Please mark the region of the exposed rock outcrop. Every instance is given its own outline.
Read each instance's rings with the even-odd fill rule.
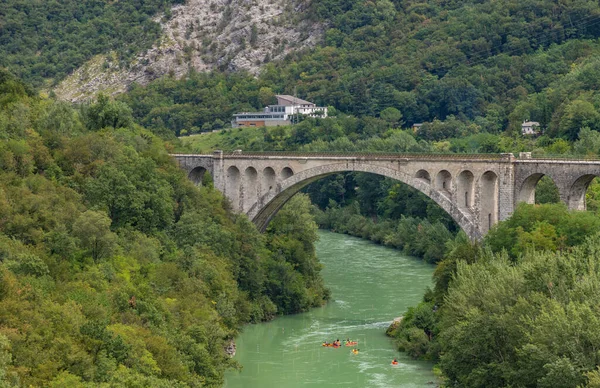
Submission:
[[[54,91],[61,100],[82,101],[101,91],[111,95],[123,92],[133,83],[145,84],[168,73],[178,78],[184,75],[192,68],[200,72],[218,68],[232,71],[244,69],[257,74],[264,63],[282,58],[291,51],[312,47],[321,39],[323,26],[308,20],[306,13],[311,0],[188,0],[186,4],[172,7],[170,19],[162,24],[164,35],[151,49],[141,54],[130,64],[119,63],[114,54],[96,56],[59,84]]]
[[[234,341],[235,340],[231,340],[227,347],[225,349],[226,354],[231,357],[234,357],[236,353],[236,345]]]

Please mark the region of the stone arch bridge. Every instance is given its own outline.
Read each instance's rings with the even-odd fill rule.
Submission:
[[[177,154],[173,156],[195,184],[200,184],[207,170],[213,178],[214,186],[230,200],[235,210],[247,214],[261,231],[265,230],[270,220],[291,197],[307,185],[329,175],[342,172],[363,172],[377,174],[397,180],[409,185],[428,196],[444,209],[472,239],[481,239],[494,224],[509,217],[519,202],[534,203],[536,183],[545,175],[550,176],[558,188],[561,200],[572,210],[585,210],[585,192],[593,178],[600,175],[600,161],[543,159],[532,158],[530,153],[521,153],[517,159],[511,154],[484,154],[476,155],[454,154],[370,154],[252,153],[237,151],[230,153],[216,151],[212,154]]]

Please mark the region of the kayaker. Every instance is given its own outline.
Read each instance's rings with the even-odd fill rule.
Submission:
[[[391,362],[391,365],[398,365],[398,362],[396,358]]]

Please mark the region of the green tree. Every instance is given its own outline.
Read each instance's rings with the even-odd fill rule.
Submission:
[[[91,210],[87,210],[77,219],[73,225],[73,235],[79,239],[81,248],[85,249],[90,255],[94,261],[109,257],[114,251],[116,247],[116,237],[110,229],[111,221],[109,217],[104,213]]]
[[[511,262],[504,254],[490,255],[473,264],[458,263],[457,272],[450,286],[440,313],[440,326],[441,366],[450,384],[476,386],[555,386],[576,387],[585,382],[586,375],[592,377],[597,364],[597,355],[588,349],[596,347],[600,317],[595,310],[593,293],[582,291],[593,284],[599,284],[600,278],[593,268],[599,267],[598,258],[592,253],[599,248],[600,235],[595,234],[581,245],[562,253],[549,252],[537,253],[530,251],[518,262]],[[576,295],[580,296],[575,304],[572,298]]]
[[[0,333],[0,387],[10,387],[9,381],[7,377],[7,367],[12,363],[12,358],[10,342],[6,336]]]
[[[592,130],[588,127],[582,127],[578,135],[578,139],[573,145],[574,152],[580,155],[587,156],[598,156],[600,153],[600,132]]]
[[[560,195],[557,187],[553,180],[549,177],[545,175],[540,180],[537,185],[535,189],[535,203],[540,204],[560,203]]]
[[[559,128],[561,134],[573,142],[578,138],[579,132],[582,128],[587,127],[593,129],[600,129],[600,115],[592,103],[582,100],[575,100],[567,105],[565,109],[565,113],[560,122]]]
[[[402,113],[397,109],[393,107],[389,107],[384,109],[384,110],[380,112],[380,118],[384,120],[389,123],[392,128],[394,128],[398,127],[401,123],[402,117]]]
[[[259,89],[258,96],[259,102],[262,106],[266,106],[274,103],[274,99],[275,95],[273,91],[270,87],[262,87]]]
[[[108,127],[116,129],[124,127],[130,127],[133,123],[132,109],[126,104],[119,101],[111,101],[107,96],[100,94],[97,99],[97,102],[88,106],[85,111],[86,123],[88,129],[95,131]]]

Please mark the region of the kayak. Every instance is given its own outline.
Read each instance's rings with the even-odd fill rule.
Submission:
[[[358,342],[356,341],[349,341],[351,342],[347,342],[346,341],[345,346],[354,346],[358,344]]]

